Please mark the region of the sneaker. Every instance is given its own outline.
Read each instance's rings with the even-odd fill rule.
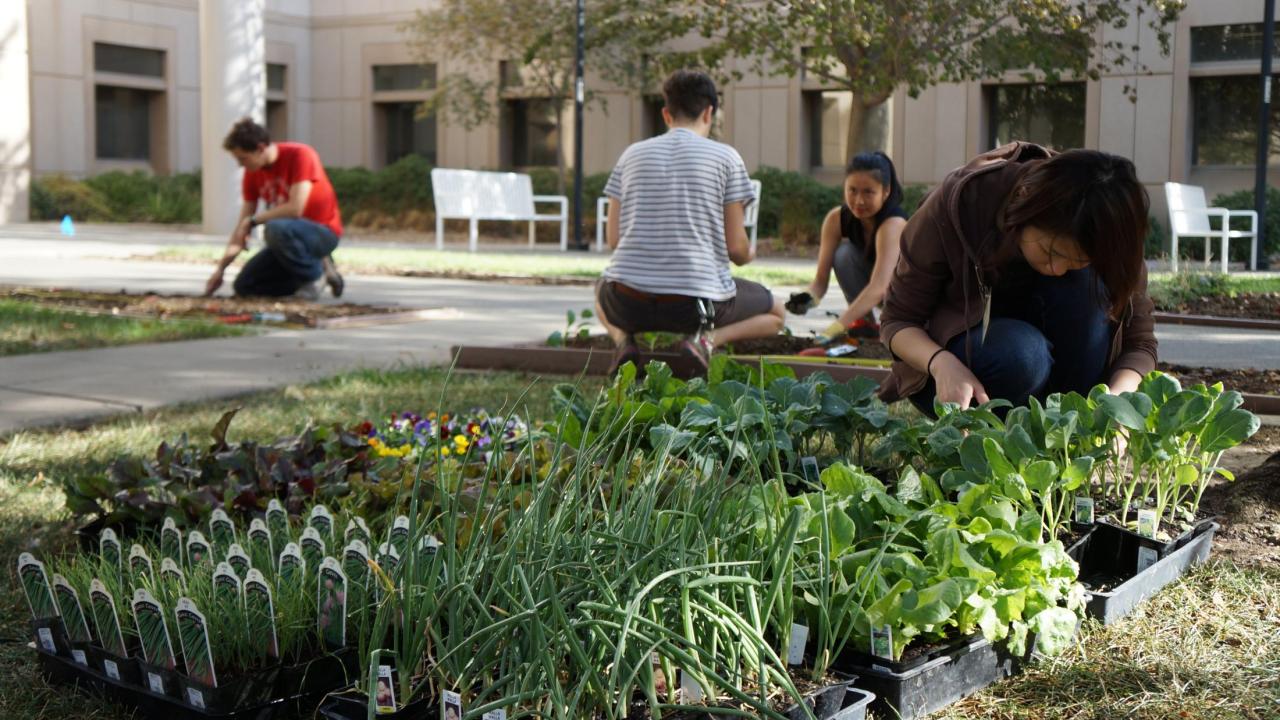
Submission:
[[[703,376],[708,372],[710,359],[713,349],[713,345],[707,337],[700,333],[683,338],[679,346],[680,355],[691,361],[697,375]]]
[[[304,284],[299,287],[291,297],[294,299],[312,302],[318,301],[320,294],[320,289],[317,280]]]
[[[641,357],[640,352],[633,336],[628,335],[624,341],[617,349],[608,372],[608,376],[612,377],[616,374],[619,368],[627,362],[632,362],[639,370]]]
[[[344,279],[338,271],[334,262],[330,255],[322,259],[323,276],[334,298],[340,298],[343,293],[345,285]]]

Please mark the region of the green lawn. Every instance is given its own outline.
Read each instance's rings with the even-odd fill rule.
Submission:
[[[583,282],[595,280],[607,265],[608,258],[597,254],[571,253],[556,255],[518,252],[498,253],[473,253],[453,250],[369,248],[354,246],[342,246],[335,255],[341,269],[360,274],[407,274],[485,279],[496,276],[552,278],[567,278]],[[806,285],[812,278],[812,269],[781,267],[751,264],[733,270],[735,276],[771,285]],[[164,248],[149,258],[166,261],[212,263],[223,253],[221,249],[204,246],[177,246]]]
[[[1227,275],[1215,273],[1181,272],[1177,273],[1163,272],[1152,274],[1149,278],[1149,294],[1158,306],[1170,306],[1198,297],[1210,295],[1232,295],[1248,293],[1267,293],[1280,292],[1280,277],[1274,274],[1260,277],[1239,274]]]
[[[16,355],[64,350],[76,350],[120,345],[243,335],[253,331],[247,328],[226,325],[213,320],[181,318],[163,320],[94,315],[44,307],[32,302],[4,299],[0,303],[0,356]]]

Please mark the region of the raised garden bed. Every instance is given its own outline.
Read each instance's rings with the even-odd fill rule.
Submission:
[[[1280,324],[1280,293],[1275,292],[1267,293],[1240,293],[1233,295],[1207,295],[1159,305],[1157,309],[1163,313],[1171,315],[1187,315],[1227,319],[1231,318],[1268,320]],[[1157,321],[1164,321],[1161,317]]]
[[[0,291],[0,298],[25,301],[42,306],[84,313],[139,318],[169,319],[174,318],[204,318],[235,325],[251,324],[286,327],[324,328],[414,321],[433,317],[441,311],[346,303],[315,303],[289,298],[237,298],[119,292],[115,293],[54,288],[48,289],[13,287]]]

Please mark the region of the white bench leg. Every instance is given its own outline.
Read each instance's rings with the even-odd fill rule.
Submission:
[[[560,248],[562,252],[567,251],[567,217],[561,217],[560,224]]]
[[[1223,274],[1228,274],[1229,270],[1228,267],[1229,253],[1228,238],[1224,232],[1224,234],[1221,239],[1221,262]]]
[[[1175,233],[1171,233],[1171,269],[1175,274],[1178,270],[1179,257],[1178,242],[1178,235]]]
[[[1211,264],[1211,237],[1206,236],[1204,240],[1204,266],[1206,270],[1210,268]]]
[[[528,243],[530,248],[534,248],[536,239],[535,230],[535,221],[529,221],[528,226]]]
[[[478,220],[475,218],[471,218],[469,222],[469,251],[473,253],[477,251],[478,241]]]
[[[444,244],[444,220],[442,216],[437,215],[436,220],[435,232],[436,234],[436,250],[443,250]]]
[[[1251,241],[1250,271],[1257,271],[1258,248],[1257,247],[1257,235],[1255,234]]]

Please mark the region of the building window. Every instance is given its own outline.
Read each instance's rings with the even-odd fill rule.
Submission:
[[[266,68],[266,79],[268,93],[273,91],[284,93],[286,90],[286,80],[287,66],[283,64],[271,63],[267,63]]]
[[[560,101],[549,99],[519,99],[507,101],[507,109],[512,165],[516,167],[557,166],[560,137],[556,121],[556,104]]]
[[[1192,63],[1232,61],[1260,61],[1262,56],[1263,36],[1263,25],[1259,23],[1249,23],[1194,27],[1190,29]],[[1280,59],[1280,45],[1273,50],[1275,58]]]
[[[665,99],[659,95],[646,95],[643,99],[643,123],[642,132],[644,138],[651,138],[664,134],[668,128],[661,112],[665,106]]]
[[[283,140],[290,136],[287,96],[287,65],[268,62],[266,69],[267,94],[266,99],[266,127],[273,140]]]
[[[94,67],[96,72],[107,72],[160,78],[164,77],[165,51],[105,43],[94,43]]]
[[[516,88],[520,88],[524,86],[525,82],[523,64],[517,61],[511,60],[503,60],[499,62],[499,85],[501,89]]]
[[[391,65],[377,65],[373,67],[374,92],[409,91],[435,88],[436,78],[436,70],[434,64],[395,64]]]
[[[1225,165],[1252,166],[1256,160],[1258,113],[1261,99],[1259,77],[1251,75],[1215,77],[1192,77],[1191,82],[1192,110],[1192,165]],[[1280,105],[1273,101],[1269,126],[1271,135],[1269,164],[1280,164]],[[1272,98],[1276,98],[1280,92],[1279,76],[1273,76],[1271,87]]]
[[[377,103],[377,109],[380,119],[385,152],[384,161],[389,165],[409,155],[417,155],[425,158],[428,163],[435,165],[437,161],[436,124],[434,115],[418,119],[417,114],[420,104],[415,102],[398,102],[396,103]]]
[[[96,85],[95,90],[96,138],[97,157],[103,159],[148,161],[151,156],[151,115],[153,107],[161,93],[131,88]]]
[[[1053,84],[1020,84],[989,86],[985,88],[987,111],[987,148],[991,149],[1015,140],[1031,142],[1057,149],[1078,148],[1084,146],[1086,83],[1057,83]]]
[[[808,153],[809,163],[812,168],[843,168],[852,155],[861,152],[878,150],[890,152],[892,144],[892,106],[890,100],[866,111],[857,148],[846,148],[852,112],[853,94],[847,91],[810,91],[805,93],[805,110],[808,120]]]

